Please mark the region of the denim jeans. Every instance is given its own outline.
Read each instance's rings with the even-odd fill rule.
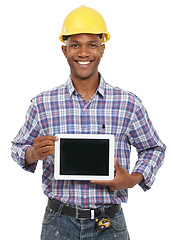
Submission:
[[[59,214],[48,207],[46,207],[46,209],[43,221],[41,237],[41,240],[114,240],[112,239],[119,240],[130,240],[130,239],[126,225],[124,216],[122,208],[117,214],[116,214],[114,218],[111,218],[111,225],[109,228],[102,232],[97,232],[96,228],[95,227],[95,220],[79,220],[67,215],[61,214]]]

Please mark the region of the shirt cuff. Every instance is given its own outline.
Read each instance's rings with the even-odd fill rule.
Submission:
[[[132,172],[133,174],[133,172],[137,172],[142,174],[144,178],[144,180],[142,180],[139,184],[140,187],[145,191],[149,190],[154,182],[155,178],[155,174],[153,172],[153,167],[152,165],[148,163],[147,165],[143,163],[137,163]]]
[[[18,148],[16,152],[15,150],[16,150],[14,146],[12,155],[14,156],[14,159],[20,167],[21,167],[26,171],[34,173],[38,162],[38,160],[34,162],[34,163],[30,165],[26,165],[25,159],[25,155],[27,148],[31,145],[26,145],[21,147],[16,147]]]

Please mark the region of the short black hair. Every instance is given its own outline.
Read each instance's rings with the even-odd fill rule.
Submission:
[[[67,41],[68,37],[72,36],[70,35],[63,35],[62,38],[63,41]],[[101,34],[95,34],[98,35],[100,38],[101,40],[103,36],[102,32]]]

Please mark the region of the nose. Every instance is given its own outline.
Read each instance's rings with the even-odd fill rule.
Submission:
[[[87,57],[89,56],[89,49],[85,46],[81,46],[79,50],[78,55],[80,57],[84,57],[82,58]]]

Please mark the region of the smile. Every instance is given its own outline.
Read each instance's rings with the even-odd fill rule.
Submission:
[[[94,61],[90,60],[92,61],[86,61],[76,60],[74,61],[80,65],[85,66],[86,66],[90,64],[90,63]]]

